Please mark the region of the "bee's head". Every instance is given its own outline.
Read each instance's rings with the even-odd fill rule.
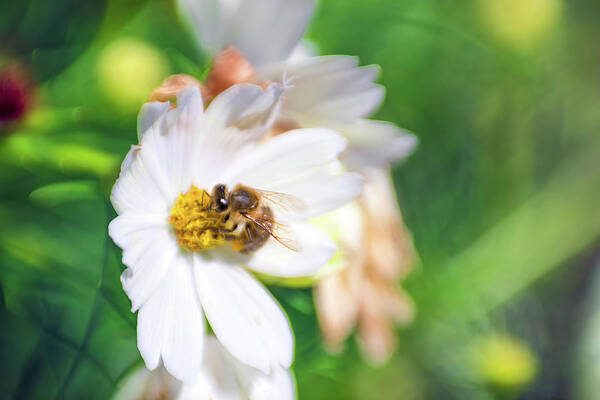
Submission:
[[[229,204],[226,185],[221,184],[217,184],[213,189],[211,199],[211,209],[219,212],[223,212],[227,210],[229,206]]]

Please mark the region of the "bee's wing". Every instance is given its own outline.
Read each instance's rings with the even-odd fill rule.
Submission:
[[[254,217],[246,213],[242,213],[242,216],[258,225],[260,228],[269,233],[270,236],[284,246],[289,249],[297,252],[301,250],[301,245],[294,232],[285,224],[272,220],[267,223],[266,221]]]
[[[301,199],[295,196],[283,193],[261,190],[255,190],[260,194],[261,198],[286,213],[300,213],[305,211],[307,207],[305,202]]]
[[[297,252],[301,250],[301,245],[299,241],[294,232],[290,229],[288,225],[275,221],[274,220],[272,231],[270,232],[271,236],[281,244],[291,250]]]

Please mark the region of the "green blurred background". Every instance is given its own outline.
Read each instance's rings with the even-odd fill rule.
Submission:
[[[416,133],[420,140],[418,151],[394,171],[399,201],[422,262],[404,286],[415,300],[417,315],[413,324],[398,331],[400,347],[388,365],[374,368],[364,361],[352,337],[341,355],[330,355],[322,349],[310,290],[271,288],[290,316],[296,336],[295,370],[300,399],[600,399],[600,44],[600,2],[593,0],[321,0],[307,33],[324,54],[359,55],[362,64],[380,64],[388,98],[375,117],[393,122]],[[124,376],[142,365],[135,343],[135,318],[120,285],[120,251],[107,236],[107,222],[115,216],[107,197],[125,152],[136,139],[136,114],[149,92],[169,74],[183,72],[201,77],[209,62],[183,28],[170,0],[28,0],[0,3],[0,68],[19,69],[29,104],[21,121],[0,124],[0,399],[107,399]]]

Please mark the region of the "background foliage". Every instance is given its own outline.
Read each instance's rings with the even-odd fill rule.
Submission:
[[[572,398],[593,399],[600,388],[600,348],[598,248],[600,229],[600,49],[595,38],[600,37],[600,3],[593,0],[472,0],[468,1],[414,0],[325,0],[320,3],[308,35],[325,54],[359,55],[362,64],[381,64],[380,82],[387,87],[387,100],[376,116],[416,132],[421,142],[418,151],[403,165],[393,169],[399,200],[422,261],[405,286],[416,302],[417,318],[412,325],[399,331],[400,349],[386,367],[369,367],[350,338],[342,355],[330,355],[322,349],[310,290],[272,289],[292,320],[297,342],[295,367],[300,399],[481,399],[504,398],[547,399]],[[186,72],[200,77],[208,64],[178,20],[171,0],[26,1],[0,3],[0,65],[18,62],[35,83],[35,104],[23,122],[3,127],[0,150],[0,397],[10,399],[108,399],[121,379],[142,363],[135,345],[135,317],[119,283],[120,252],[107,236],[107,222],[115,216],[107,197],[123,156],[135,139],[137,110],[151,89],[169,73]]]

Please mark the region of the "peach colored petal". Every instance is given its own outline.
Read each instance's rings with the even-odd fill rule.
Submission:
[[[156,101],[165,102],[169,101],[172,102],[176,101],[177,94],[187,86],[194,85],[200,87],[203,99],[204,100],[206,90],[200,82],[195,78],[186,74],[176,74],[169,77],[162,82],[161,85],[154,89],[149,95],[148,102]]]
[[[400,281],[412,269],[416,256],[411,237],[403,222],[396,200],[394,188],[388,170],[366,171],[367,186],[359,201],[364,223],[364,229],[360,238],[351,244],[347,239],[340,243],[344,257],[348,262],[347,267],[319,284],[315,291],[315,300],[319,319],[325,342],[330,346],[339,345],[357,324],[359,341],[366,357],[374,363],[382,363],[390,357],[396,345],[395,324],[409,324],[414,317],[414,306],[412,301],[399,285]]]
[[[257,72],[244,55],[233,46],[228,46],[220,53],[216,55],[212,63],[209,73],[205,82],[209,96],[213,98],[217,95],[231,86],[240,83],[250,83],[256,78]]]
[[[411,322],[414,318],[415,311],[414,310],[414,305],[412,300],[405,291],[398,287],[390,287],[387,289],[382,289],[380,299],[383,309],[388,317],[392,319],[397,324],[405,325]]]
[[[291,130],[302,128],[296,122],[288,119],[279,119],[272,125],[271,129],[266,138],[267,139],[274,137]]]
[[[414,307],[411,299],[400,287],[396,287],[392,282],[372,277],[366,277],[363,284],[360,313],[365,313],[388,319],[393,322],[400,324],[407,323],[411,321],[414,315]]]
[[[357,311],[357,302],[349,290],[341,274],[333,274],[320,282],[315,288],[314,295],[319,322],[325,343],[331,350],[338,351],[341,344],[346,338],[356,323]]]
[[[394,188],[389,171],[377,169],[370,169],[365,172],[367,183],[359,202],[364,213],[366,224],[365,240],[366,244],[367,260],[369,270],[378,275],[392,281],[402,278],[409,273],[416,259],[416,254],[410,234],[404,225],[397,202]]]
[[[391,323],[384,317],[367,313],[360,314],[358,333],[359,337],[359,344],[368,359],[375,364],[383,364],[390,358],[397,345],[396,334]]]

